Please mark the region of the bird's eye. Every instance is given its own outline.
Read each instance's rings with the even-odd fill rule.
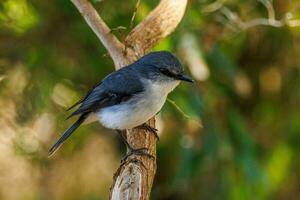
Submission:
[[[174,74],[168,70],[164,68],[159,70],[161,71],[160,72],[165,75],[169,77],[174,77]]]

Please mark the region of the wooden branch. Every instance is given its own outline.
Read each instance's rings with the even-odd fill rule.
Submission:
[[[127,161],[121,165],[115,174],[113,183],[111,189],[110,200],[146,200],[150,199],[150,195],[153,182],[156,171],[156,138],[152,133],[142,129],[132,129],[127,132],[127,138],[129,143],[135,148],[147,148],[149,154],[153,156],[152,158],[145,156],[138,156],[134,155],[129,157]],[[153,117],[148,123],[150,126],[155,127],[155,120]]]
[[[159,4],[142,22],[131,31],[125,41],[125,45],[130,46],[133,50],[138,56],[142,56],[148,52],[163,38],[170,34],[177,26],[181,20],[184,14],[187,4],[187,0],[161,0]]]
[[[71,0],[83,16],[89,25],[96,34],[110,54],[117,69],[133,62],[150,51],[152,47],[158,43],[163,38],[170,34],[177,27],[183,16],[187,4],[187,0],[161,0],[158,6],[136,27],[128,35],[125,40],[125,44],[123,44],[113,35],[108,27],[101,18],[88,0]],[[152,157],[133,155],[128,157],[127,161],[121,165],[115,174],[113,183],[111,187],[110,200],[149,200],[154,177],[156,172],[156,138],[153,133],[142,129],[127,130],[127,139],[130,145],[134,148],[146,148],[150,151],[148,153],[154,157]],[[148,123],[150,126],[155,127],[155,120],[153,117]]]
[[[71,1],[76,7],[84,18],[90,27],[100,40],[111,56],[114,63],[117,68],[122,67],[120,66],[124,66],[128,63],[124,63],[124,56],[123,54],[124,46],[112,33],[110,29],[102,19],[89,1],[90,0],[71,0]]]

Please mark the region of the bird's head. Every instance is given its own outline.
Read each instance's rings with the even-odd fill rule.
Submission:
[[[143,67],[142,71],[151,79],[156,81],[165,82],[177,82],[182,81],[191,82],[192,84],[193,80],[190,77],[184,74],[184,71],[182,66],[180,62],[175,55],[167,51],[160,51],[156,52],[153,52],[148,54],[143,57],[138,61]]]

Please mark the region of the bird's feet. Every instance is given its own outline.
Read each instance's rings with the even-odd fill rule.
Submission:
[[[153,157],[149,152],[148,154],[148,149],[146,148],[133,149],[132,147],[128,146],[126,147],[130,150],[129,151],[121,160],[121,163],[124,163],[128,158],[129,157],[133,155],[144,156],[146,156],[152,159],[155,159],[154,155]]]
[[[125,133],[126,135],[126,131],[117,130],[118,134],[122,137],[121,138],[126,145],[126,147],[127,147],[129,151],[128,151],[127,155],[126,155],[121,159],[121,163],[124,163],[128,158],[128,157],[132,155],[147,156],[147,157],[155,159],[155,157],[148,153],[148,149],[146,148],[141,148],[135,149],[132,147],[131,146],[128,142]]]
[[[158,141],[159,139],[159,137],[157,132],[159,131],[155,128],[146,123],[145,123],[141,125],[137,128],[141,128],[148,131],[152,132],[155,136]]]

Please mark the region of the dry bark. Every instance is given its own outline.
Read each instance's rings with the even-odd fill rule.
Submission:
[[[160,40],[168,35],[177,27],[183,16],[188,0],[161,0],[157,7],[138,25],[129,33],[125,40],[124,44],[117,39],[88,0],[71,0],[76,7],[80,12],[88,24],[98,37],[109,53],[115,65],[116,70],[133,62],[150,51],[153,46],[157,44]],[[156,172],[156,138],[153,133],[143,129],[137,129],[127,130],[127,139],[130,145],[134,148],[147,148],[153,157],[141,156],[133,155],[128,157],[127,161],[120,165],[119,169],[115,173],[110,195],[111,200],[149,200],[154,177]],[[153,117],[148,124],[155,128],[155,120]]]

